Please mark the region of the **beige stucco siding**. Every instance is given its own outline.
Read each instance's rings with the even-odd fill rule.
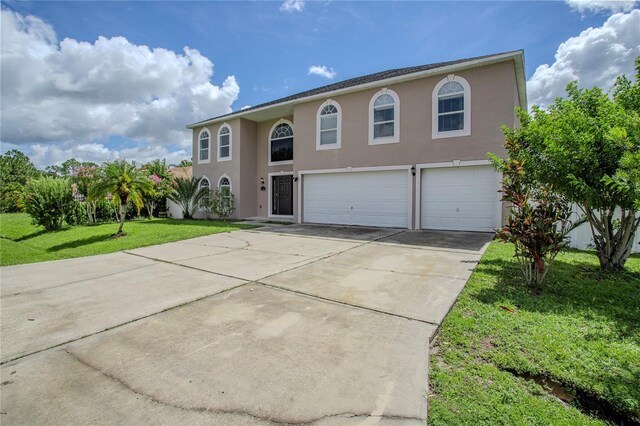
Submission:
[[[211,150],[211,163],[198,164],[198,135],[202,127],[193,130],[194,176],[208,176],[213,187],[224,173],[229,176],[236,199],[236,217],[269,216],[270,174],[291,173],[298,177],[298,171],[391,166],[461,161],[486,160],[488,151],[504,155],[502,125],[514,126],[514,109],[518,103],[518,97],[514,62],[506,61],[454,73],[468,82],[471,90],[471,132],[469,136],[432,139],[432,95],[435,87],[447,74],[417,79],[302,103],[293,106],[293,115],[255,122],[242,118],[230,119],[228,123],[232,129],[232,161],[217,162],[217,134],[222,122],[207,126],[212,135]],[[369,107],[372,96],[383,88],[393,90],[399,97],[399,143],[369,145]],[[319,107],[328,99],[338,102],[341,108],[341,149],[316,150],[317,115]],[[294,127],[294,164],[269,166],[269,139],[272,128],[281,118],[292,122]],[[299,182],[294,183],[294,217],[298,218],[299,202]],[[419,186],[413,178],[410,191],[414,212],[416,200],[415,192]],[[264,179],[265,190],[261,191],[260,178]]]
[[[242,197],[236,196],[236,217],[251,217],[256,215],[257,206],[256,203],[257,199],[256,194],[258,180],[256,167],[257,157],[257,141],[256,137],[257,123],[244,119],[240,119],[240,136],[238,139],[238,145],[240,149],[240,165],[239,192],[244,195]]]
[[[364,91],[330,98],[340,104],[342,111],[342,136],[341,149],[316,151],[316,122],[318,109],[326,99],[297,105],[294,109],[296,131],[294,153],[294,170],[306,170],[442,162],[454,160],[484,160],[487,152],[502,153],[503,136],[499,126],[503,124],[512,125],[513,120],[515,77],[512,62],[507,62],[480,68],[463,71],[457,74],[469,82],[471,89],[471,135],[453,138],[431,139],[432,92],[435,86],[445,75],[385,86],[397,93],[400,101],[400,115],[399,144],[368,145],[369,104],[372,97],[381,87]]]
[[[211,135],[210,148],[210,163],[199,163],[198,138],[200,132],[202,128],[194,129],[193,136],[194,161],[193,162],[193,176],[200,177],[206,176],[209,180],[212,188],[217,187],[218,182],[223,175],[227,175],[231,181],[232,191],[235,195],[236,201],[236,209],[238,209],[238,202],[242,197],[240,181],[240,165],[242,153],[242,149],[240,141],[241,133],[240,119],[236,119],[226,122],[213,124],[205,127],[209,129]],[[231,127],[232,135],[231,146],[231,155],[232,159],[228,161],[217,161],[217,137],[220,127],[226,123]],[[233,217],[241,217],[237,210]],[[201,213],[195,217],[202,217]]]

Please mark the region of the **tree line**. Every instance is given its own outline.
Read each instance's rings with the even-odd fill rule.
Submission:
[[[58,165],[51,166],[39,171],[26,155],[18,150],[11,150],[0,156],[0,212],[27,212],[34,222],[49,231],[62,229],[65,225],[88,225],[115,221],[120,224],[114,237],[124,236],[123,229],[126,218],[139,217],[144,209],[149,220],[157,214],[159,209],[164,210],[167,198],[173,201],[182,209],[185,220],[191,218],[197,208],[224,220],[231,216],[234,210],[233,194],[200,187],[200,179],[176,177],[172,174],[165,160],[155,160],[141,165],[123,160],[106,162],[99,166],[92,162],[81,162],[73,158]],[[191,162],[184,159],[177,167],[191,166]]]

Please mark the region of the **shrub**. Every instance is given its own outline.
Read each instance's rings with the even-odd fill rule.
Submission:
[[[233,213],[235,211],[234,194],[230,192],[228,188],[218,189],[216,188],[211,191],[209,198],[209,206],[212,213],[222,220],[228,219]]]
[[[66,217],[66,221],[68,224],[73,226],[86,224],[88,221],[87,209],[84,203],[74,200],[70,205]]]
[[[117,220],[116,215],[117,207],[113,203],[106,199],[102,199],[95,203],[95,217],[97,222],[112,222]]]
[[[569,244],[568,233],[583,221],[572,223],[570,217],[572,212],[568,200],[554,191],[552,185],[540,185],[527,176],[522,162],[518,158],[520,147],[507,131],[507,139],[505,146],[509,153],[509,158],[505,160],[490,156],[494,166],[503,173],[502,191],[502,201],[510,203],[509,213],[506,225],[497,231],[497,236],[502,242],[514,244],[516,258],[520,265],[524,280],[530,291],[536,294],[542,292],[542,283],[550,269],[557,254]]]
[[[69,180],[50,177],[41,177],[43,178],[31,179],[27,184],[24,195],[24,204],[26,212],[31,216],[35,224],[41,225],[48,231],[61,229],[70,210],[74,201]]]
[[[0,213],[8,213],[19,212],[23,210],[22,200],[24,188],[23,185],[17,182],[13,182],[3,186],[0,195]]]

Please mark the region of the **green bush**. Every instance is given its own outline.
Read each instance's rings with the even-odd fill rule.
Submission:
[[[66,217],[66,221],[68,224],[74,226],[87,224],[88,220],[87,210],[85,204],[75,200],[70,204]]]
[[[24,199],[25,210],[32,218],[35,224],[41,225],[48,231],[61,229],[67,216],[70,212],[74,200],[69,179],[61,179],[50,177],[43,177],[30,180],[25,188]]]
[[[3,186],[0,195],[0,213],[10,213],[21,212],[23,209],[22,202],[22,198],[24,189],[23,185],[17,182],[12,182]]]
[[[113,203],[106,199],[102,199],[102,200],[96,203],[95,211],[96,217],[97,222],[112,222],[116,220],[116,207]]]
[[[208,202],[211,212],[221,220],[227,220],[233,213],[235,211],[234,194],[230,192],[228,188],[224,188],[220,189],[213,189],[210,194]]]

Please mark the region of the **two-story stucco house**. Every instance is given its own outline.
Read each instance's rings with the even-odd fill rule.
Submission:
[[[391,70],[339,82],[189,125],[193,132],[193,175],[201,178],[204,186],[228,186],[235,195],[237,218],[268,218],[306,223],[340,224],[423,229],[491,231],[502,223],[502,210],[498,191],[500,178],[487,161],[487,152],[504,153],[501,125],[514,126],[516,106],[527,108],[523,50],[467,59]]]

